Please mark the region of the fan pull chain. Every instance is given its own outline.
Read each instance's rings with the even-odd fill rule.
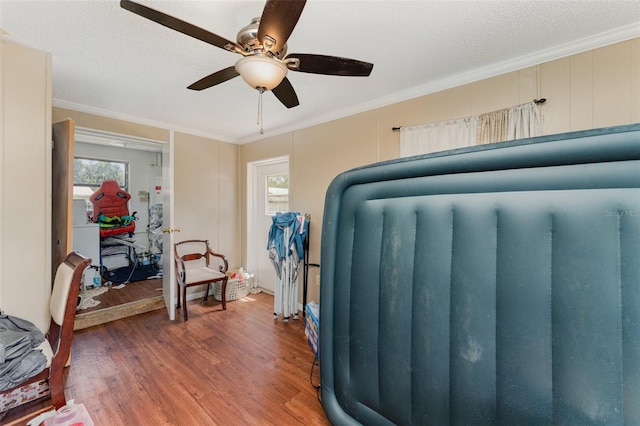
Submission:
[[[259,93],[258,106],[258,114],[257,123],[260,127],[260,128],[259,134],[263,134],[263,124],[262,126],[263,118],[262,97],[263,94],[265,90],[264,88],[258,88]]]

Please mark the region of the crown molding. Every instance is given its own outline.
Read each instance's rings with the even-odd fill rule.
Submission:
[[[162,148],[166,141],[152,139],[132,136],[113,132],[103,131],[79,126],[75,126],[75,141],[80,142],[99,145],[120,147],[124,148],[155,152],[161,152]]]
[[[140,117],[98,108],[70,102],[54,98],[51,103],[55,107],[67,109],[75,111],[124,121],[157,128],[215,140],[228,143],[236,144],[239,142],[221,135],[213,134],[197,130],[179,126],[175,124],[162,122]]]

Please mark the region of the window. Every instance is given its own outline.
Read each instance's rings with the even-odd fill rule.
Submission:
[[[94,188],[94,190],[98,188],[104,180],[116,180],[121,188],[126,189],[128,185],[127,163],[120,161],[103,160],[87,158],[74,157],[74,186],[82,186]]]
[[[127,190],[128,184],[128,163],[121,161],[105,160],[90,158],[74,157],[74,164],[73,199],[85,199],[87,203],[87,209],[90,213],[91,207],[89,197],[99,188],[103,181],[111,179],[116,180],[121,188]]]
[[[267,202],[265,215],[274,215],[278,212],[285,212],[289,210],[288,196],[289,188],[289,174],[277,174],[275,175],[269,175],[265,177],[266,197]]]

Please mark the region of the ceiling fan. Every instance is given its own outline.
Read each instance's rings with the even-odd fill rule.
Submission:
[[[236,64],[211,74],[188,86],[191,90],[202,90],[224,82],[240,75],[253,88],[262,93],[270,90],[282,104],[289,108],[300,105],[295,90],[286,76],[289,70],[317,74],[344,76],[369,76],[373,68],[373,64],[352,59],[325,55],[292,53],[287,55],[287,41],[298,21],[307,0],[267,0],[261,18],[254,18],[250,24],[240,30],[237,35],[237,42],[233,42],[206,30],[138,3],[128,0],[121,0],[120,7],[167,27],[215,46],[244,56]]]

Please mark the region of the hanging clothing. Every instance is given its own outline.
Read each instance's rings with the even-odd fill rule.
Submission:
[[[286,213],[278,213],[273,216],[268,238],[267,249],[269,253],[269,257],[274,267],[277,277],[274,294],[274,318],[283,313],[286,322],[292,313],[297,320],[297,303],[298,285],[297,280],[301,262],[304,257],[304,243],[308,229],[308,220],[297,212],[288,212]]]
[[[267,247],[268,250],[273,247],[280,260],[285,259],[290,253],[291,247],[295,245],[298,253],[298,257],[302,258],[303,254],[302,237],[308,226],[305,218],[298,213],[290,212],[285,213],[276,213],[272,218],[272,225],[270,229]],[[288,227],[292,232],[287,242],[284,238],[284,231]],[[301,222],[305,227],[302,233],[300,232]],[[298,232],[293,231],[298,230]]]

